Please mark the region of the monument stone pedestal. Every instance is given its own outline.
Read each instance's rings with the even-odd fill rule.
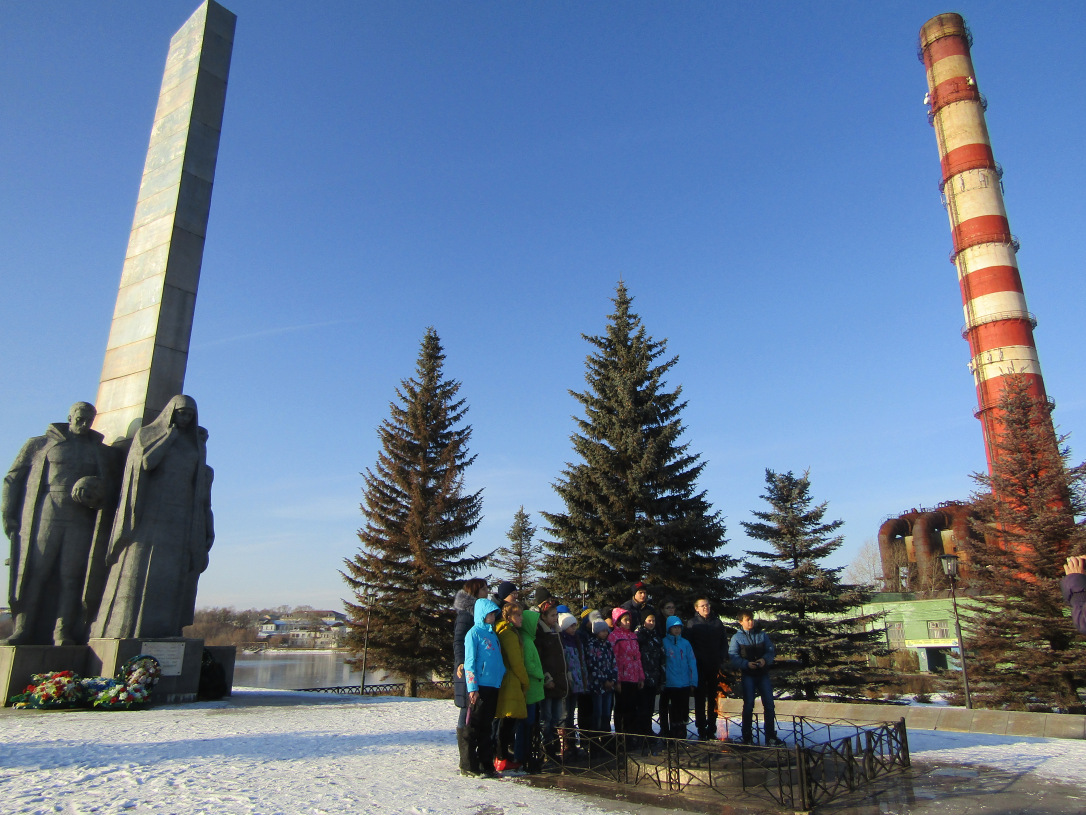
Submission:
[[[0,645],[0,706],[6,706],[12,696],[22,693],[31,682],[34,675],[69,670],[82,677],[104,676],[112,678],[128,659],[141,654],[150,654],[159,660],[163,674],[153,689],[150,700],[152,704],[170,704],[196,701],[200,683],[203,640],[179,637],[158,639],[91,639],[89,646],[23,645],[15,646]],[[223,669],[227,696],[231,693],[236,654],[235,646],[206,646]]]
[[[69,670],[84,677],[90,652],[87,646],[20,645],[1,645],[0,650],[0,704],[7,705],[10,698],[23,692],[30,683],[32,675]]]
[[[87,666],[87,675],[114,677],[127,660],[142,654],[152,655],[160,662],[162,674],[152,690],[150,700],[151,704],[166,704],[196,702],[200,679],[203,639],[173,638],[142,639],[136,638],[123,639],[93,638],[89,640],[90,653]]]

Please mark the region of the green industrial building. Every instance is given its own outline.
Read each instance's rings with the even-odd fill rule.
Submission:
[[[959,670],[959,644],[955,634],[954,613],[949,590],[917,593],[881,593],[874,595],[871,602],[861,606],[863,614],[886,614],[877,624],[885,627],[888,645],[892,649],[911,649],[917,652],[920,671]]]

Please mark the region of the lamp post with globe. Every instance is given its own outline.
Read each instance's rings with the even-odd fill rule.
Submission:
[[[971,696],[966,664],[965,650],[961,632],[960,619],[956,599],[956,585],[959,568],[959,556],[952,554],[944,554],[939,557],[944,573],[950,579],[952,601],[955,623],[956,636],[960,653],[964,692],[965,708],[971,710]]]

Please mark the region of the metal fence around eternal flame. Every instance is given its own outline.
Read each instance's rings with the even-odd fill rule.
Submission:
[[[639,737],[628,734],[573,729],[571,735],[581,747],[575,758],[545,755],[538,733],[533,746],[533,763],[541,767],[543,776],[566,776],[623,787],[633,786],[662,793],[729,798],[755,798],[789,811],[807,811],[860,789],[885,776],[908,769],[910,762],[905,718],[889,723],[791,716],[791,739],[786,718],[777,717],[778,733],[791,743],[784,747],[749,746],[727,741],[700,741],[653,737],[653,750]],[[403,695],[405,684],[365,685],[364,696]],[[299,690],[358,695],[362,690],[359,685]],[[419,687],[438,694],[452,689],[452,682],[419,683]],[[755,712],[754,733],[760,733],[760,715]],[[730,723],[725,715],[725,733]]]
[[[648,749],[643,738],[628,734],[576,731],[583,753],[579,758],[543,757],[542,772],[666,793],[722,799],[755,798],[789,811],[807,811],[860,789],[885,776],[908,769],[910,763],[905,719],[894,722],[864,722],[795,716],[791,718],[791,744],[784,747],[766,747],[726,741],[701,741],[654,738],[653,750]],[[787,720],[777,719],[778,732],[787,737]]]

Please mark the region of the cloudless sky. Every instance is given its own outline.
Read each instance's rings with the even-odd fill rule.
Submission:
[[[196,398],[214,469],[217,539],[198,605],[271,606],[286,603],[337,609],[347,590],[337,571],[357,550],[362,472],[377,460],[377,433],[399,381],[412,374],[426,326],[437,328],[474,428],[468,489],[484,489],[484,521],[472,540],[477,554],[504,545],[514,512],[563,509],[551,486],[573,454],[569,440],[589,347],[580,335],[602,333],[618,279],[624,280],[649,332],[680,357],[667,382],[684,387],[686,438],[707,463],[699,485],[725,517],[733,556],[755,547],[739,524],[763,507],[764,469],[811,471],[813,496],[844,522],[846,542],[832,563],[845,566],[889,514],[968,496],[984,458],[947,220],[940,202],[938,148],[926,119],[924,67],[916,58],[918,28],[933,15],[953,10],[964,14],[975,38],[973,56],[1005,193],[1047,387],[1063,432],[1086,433],[1082,353],[1086,6],[1067,3],[669,2],[289,2],[228,0],[238,23],[185,390]],[[193,0],[40,1],[0,6],[0,348],[0,467],[79,399],[94,400],[169,39],[196,8]]]

